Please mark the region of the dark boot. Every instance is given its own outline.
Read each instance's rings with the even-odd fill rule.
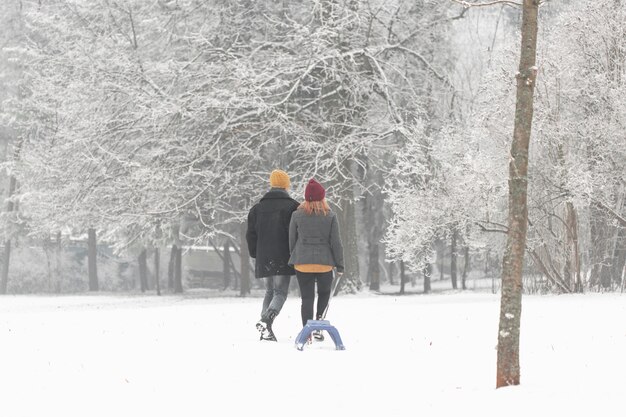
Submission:
[[[277,341],[272,329],[272,325],[274,320],[278,313],[274,310],[268,310],[266,313],[256,325],[257,330],[260,332],[260,340]]]
[[[323,341],[324,339],[324,335],[322,331],[320,330],[315,330],[312,332],[312,336],[314,340],[319,341]],[[322,316],[320,315],[318,315],[316,319],[317,320],[323,320]]]
[[[277,341],[277,340],[272,330],[271,326],[268,326],[265,322],[261,321],[259,321],[256,325],[257,330],[260,332],[260,340],[273,341]]]

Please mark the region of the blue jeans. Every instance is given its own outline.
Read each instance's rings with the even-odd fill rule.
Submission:
[[[266,291],[263,302],[261,317],[264,318],[269,310],[272,310],[279,314],[286,300],[288,293],[291,275],[277,275],[264,278],[266,285]]]

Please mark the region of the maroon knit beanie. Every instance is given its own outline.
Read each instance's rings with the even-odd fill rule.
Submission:
[[[325,190],[323,186],[318,182],[314,179],[311,179],[307,185],[305,191],[305,197],[306,201],[322,201],[325,196]]]

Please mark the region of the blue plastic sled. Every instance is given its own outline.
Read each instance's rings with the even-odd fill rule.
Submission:
[[[316,330],[320,330],[327,331],[331,337],[335,345],[337,350],[345,350],[345,346],[344,346],[338,331],[334,326],[332,326],[328,320],[308,320],[306,324],[300,332],[296,338],[295,343],[298,350],[302,351],[308,339],[312,332]]]

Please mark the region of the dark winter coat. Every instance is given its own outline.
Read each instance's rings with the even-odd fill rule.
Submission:
[[[293,215],[291,219],[289,231],[289,245],[291,252],[289,264],[293,265],[304,264],[316,264],[335,266],[338,272],[344,272],[344,266],[343,247],[340,237],[338,221],[335,213],[331,211],[326,215],[318,215],[314,214],[308,215],[302,210],[297,210]]]
[[[251,208],[248,215],[248,224],[246,236],[250,256],[256,259],[255,270],[255,278],[261,278],[276,275],[295,275],[295,270],[288,263],[290,254],[289,247],[289,226],[292,213],[296,210],[299,204],[296,200],[292,199],[284,189],[273,188],[263,196],[260,201]]]

